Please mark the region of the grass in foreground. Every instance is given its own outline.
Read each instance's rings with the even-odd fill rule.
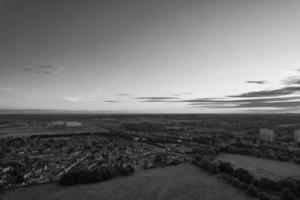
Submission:
[[[188,164],[181,164],[183,165],[147,170],[137,171],[134,175],[127,177],[116,178],[108,181],[95,184],[82,185],[78,185],[67,187],[60,186],[56,184],[50,184],[34,186],[8,191],[5,194],[4,200],[41,200],[39,199],[48,200],[121,200],[125,199],[136,200],[206,200],[218,200],[222,199],[241,200],[248,200],[253,199],[245,194],[244,192],[229,185],[195,166]]]

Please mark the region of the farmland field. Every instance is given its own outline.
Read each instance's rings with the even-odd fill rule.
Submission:
[[[218,156],[219,160],[231,162],[235,167],[239,167],[248,169],[249,171],[258,176],[266,176],[274,179],[278,179],[286,177],[300,177],[300,166],[292,163],[283,162],[279,161],[271,160],[250,156],[231,154],[223,153]]]
[[[41,199],[46,200],[77,200],[81,199],[90,200],[119,200],[128,199],[132,200],[136,199],[141,200],[168,200],[175,199],[186,200],[184,199],[193,200],[199,199],[208,200],[216,200],[225,199],[240,200],[253,199],[245,194],[244,192],[231,186],[202,170],[190,164],[181,164],[183,165],[147,170],[142,170],[138,171],[129,177],[116,178],[109,181],[95,184],[70,186],[64,187],[54,184],[39,185],[11,190],[6,191],[3,200],[37,200]]]

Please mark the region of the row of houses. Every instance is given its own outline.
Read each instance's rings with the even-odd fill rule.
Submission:
[[[260,130],[259,128],[259,136],[260,140],[268,142],[274,142],[275,136],[276,138],[276,135],[274,131],[275,130],[265,128],[261,128]],[[300,128],[299,130],[295,130],[294,133],[294,137],[295,143],[300,143]]]
[[[49,121],[51,122],[47,122],[45,125],[46,128],[59,128],[74,127],[78,127],[82,126],[82,123],[75,121]]]

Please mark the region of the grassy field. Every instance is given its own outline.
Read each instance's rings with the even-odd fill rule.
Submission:
[[[8,191],[4,194],[4,200],[41,200],[39,199],[48,200],[122,200],[126,199],[135,200],[205,200],[218,200],[222,199],[241,200],[250,200],[254,198],[249,197],[242,191],[231,186],[202,170],[190,164],[181,164],[183,165],[146,170],[137,171],[134,175],[127,177],[116,178],[109,181],[95,184],[70,186],[66,187],[59,186],[56,184],[51,184],[34,186]]]
[[[249,171],[258,176],[266,176],[274,179],[278,179],[286,177],[299,177],[300,179],[300,165],[298,165],[291,163],[272,160],[271,160],[250,156],[231,154],[227,154],[223,153],[225,154],[220,154],[218,157],[219,160],[228,161],[232,163],[236,167],[240,167],[248,169]]]

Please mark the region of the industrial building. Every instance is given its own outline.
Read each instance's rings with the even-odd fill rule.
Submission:
[[[46,128],[61,128],[74,127],[78,127],[82,126],[82,123],[75,121],[52,121],[50,122],[49,122],[46,124]]]
[[[273,130],[272,129],[262,128],[260,129],[259,130],[259,134],[260,140],[267,142],[274,142],[275,134]]]

